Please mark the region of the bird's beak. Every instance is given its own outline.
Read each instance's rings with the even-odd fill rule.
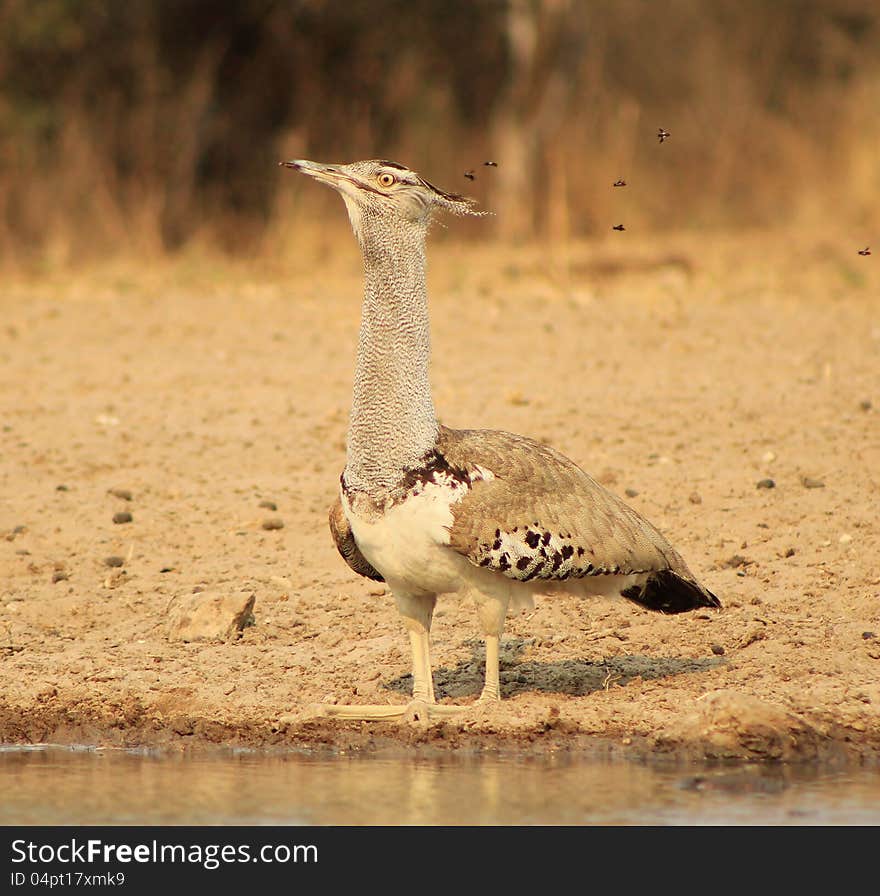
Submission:
[[[356,195],[368,192],[383,196],[381,192],[345,170],[346,166],[320,163],[300,159],[280,162],[280,166],[292,168],[334,188],[343,194]]]
[[[328,184],[338,189],[341,181],[352,179],[347,175],[336,165],[324,164],[302,159],[296,159],[287,161],[279,162],[280,166],[291,168],[307,175],[317,180]]]

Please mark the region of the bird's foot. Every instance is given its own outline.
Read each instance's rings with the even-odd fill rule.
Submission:
[[[424,723],[435,719],[446,718],[464,713],[472,707],[466,706],[454,706],[427,702],[422,700],[412,700],[408,704],[398,705],[328,705],[322,708],[325,715],[334,718],[365,721],[376,721],[397,720]]]
[[[471,706],[450,705],[424,702],[419,700],[412,700],[405,708],[404,719],[413,722],[426,722],[461,715],[472,708]]]
[[[361,705],[332,704],[321,707],[323,715],[341,719],[367,721],[377,721],[399,719],[403,717],[406,706],[396,705],[375,705],[365,704]]]

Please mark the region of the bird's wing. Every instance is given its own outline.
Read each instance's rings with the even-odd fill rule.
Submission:
[[[342,508],[341,500],[339,496],[329,510],[329,525],[338,551],[350,568],[358,574],[376,581],[384,581],[383,576],[366,560],[358,547],[353,535],[351,528]]]
[[[442,427],[438,447],[452,468],[470,473],[479,468],[466,495],[452,507],[453,523],[450,529],[450,546],[477,566],[492,569],[518,581],[577,578],[591,575],[643,573],[670,570],[686,580],[695,581],[681,557],[650,523],[561,454],[529,438],[498,431],[452,430]]]

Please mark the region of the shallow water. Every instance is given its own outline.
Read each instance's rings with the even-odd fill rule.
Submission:
[[[548,824],[589,825],[769,824],[786,825],[880,824],[880,769],[824,771],[811,768],[740,766],[715,767],[659,766],[558,757],[527,759],[445,757],[438,759],[342,757],[316,758],[290,753],[234,752],[196,756],[43,746],[0,748],[0,825],[189,824],[371,825]]]

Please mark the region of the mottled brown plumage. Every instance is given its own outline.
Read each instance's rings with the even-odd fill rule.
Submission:
[[[375,581],[384,582],[384,577],[373,568],[360,551],[353,536],[350,525],[342,507],[341,500],[339,496],[329,510],[329,525],[337,550],[351,569],[357,574]]]
[[[686,576],[691,576],[681,557],[652,525],[558,451],[526,437],[501,431],[473,430],[453,430],[442,426],[437,448],[453,467],[481,467],[492,472],[495,478],[476,481],[466,496],[454,507],[450,546],[475,564],[481,566],[499,537],[496,532],[509,536],[504,542],[523,546],[517,557],[570,544],[575,551],[566,564],[566,574],[548,568],[534,578],[561,578],[603,574],[631,574],[670,568]],[[530,532],[542,536],[534,547],[526,540]]]
[[[716,597],[697,582],[681,556],[655,527],[562,454],[530,438],[508,432],[485,430],[456,430],[441,426],[432,464],[440,460],[444,474],[457,476],[468,485],[463,498],[452,506],[453,523],[449,531],[449,547],[475,565],[519,582],[532,582],[536,591],[553,590],[553,583],[594,577],[648,574],[649,587],[625,588],[621,595],[654,609],[675,612],[701,606],[720,606]],[[330,511],[330,526],[339,552],[357,574],[379,581],[384,580],[360,552],[339,499]],[[394,496],[393,501],[404,501],[411,492],[412,483]],[[669,598],[655,596],[658,590],[671,592]]]

